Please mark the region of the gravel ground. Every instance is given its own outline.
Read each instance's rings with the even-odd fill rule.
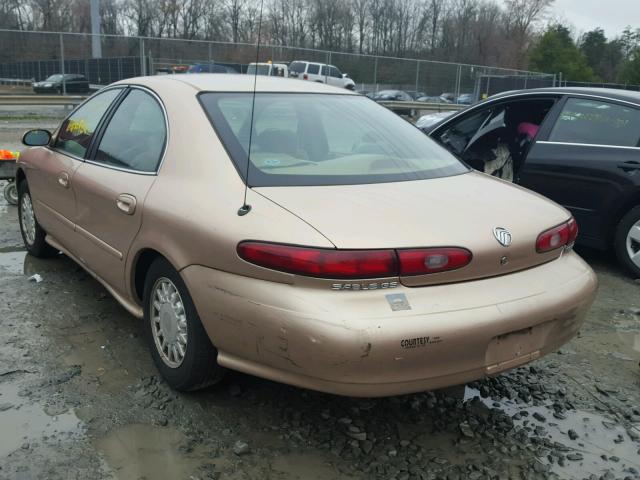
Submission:
[[[142,325],[125,312],[98,283],[65,256],[43,261],[25,254],[18,230],[17,210],[0,200],[0,479],[105,479],[398,479],[640,479],[640,282],[624,275],[609,255],[581,250],[601,279],[598,297],[579,336],[557,352],[525,367],[448,392],[430,392],[383,399],[344,398],[308,391],[232,372],[217,386],[190,395],[173,392],[157,376],[144,341]],[[28,279],[36,273],[42,276],[41,283]],[[0,137],[15,138],[1,128]]]

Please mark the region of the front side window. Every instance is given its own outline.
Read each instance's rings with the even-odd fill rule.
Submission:
[[[575,98],[569,98],[550,135],[549,140],[559,142],[633,147],[640,147],[640,110],[632,107],[599,101]]]
[[[143,172],[156,172],[166,140],[166,126],[163,112],[157,101],[148,93],[139,89],[132,89],[127,95],[117,109],[104,132],[95,157],[95,161],[106,165]]]
[[[330,66],[330,76],[337,78],[342,78],[342,73],[337,68],[332,66],[331,68]]]
[[[440,133],[435,137],[438,141],[447,147],[451,151],[461,157],[474,136],[485,123],[491,115],[491,110],[482,110],[456,122],[451,126]]]
[[[252,93],[204,93],[199,96],[201,102],[239,172],[244,178],[249,156],[249,186],[361,184],[424,179],[467,173],[468,168],[416,128],[387,109],[364,97],[334,94],[256,93],[252,130],[251,123]]]
[[[84,157],[92,139],[96,128],[101,119],[115,98],[121,93],[122,89],[111,89],[104,92],[99,93],[84,104],[66,120],[62,124],[59,131],[55,145],[55,148],[69,154],[82,158]]]

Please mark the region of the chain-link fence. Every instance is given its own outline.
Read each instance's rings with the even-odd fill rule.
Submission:
[[[468,103],[504,90],[556,85],[555,75],[483,66],[378,56],[269,45],[261,45],[258,50],[256,45],[196,40],[100,35],[101,55],[96,59],[92,47],[92,36],[88,34],[33,32],[0,29],[0,81],[40,82],[56,74],[75,74],[85,76],[93,90],[115,81],[142,75],[171,74],[186,73],[195,66],[206,65],[205,71],[211,71],[211,65],[224,66],[224,71],[245,73],[249,63],[257,61],[289,64],[293,61],[307,61],[333,65],[353,79],[357,91],[372,94],[385,90],[402,90],[415,99],[424,98],[432,101]]]

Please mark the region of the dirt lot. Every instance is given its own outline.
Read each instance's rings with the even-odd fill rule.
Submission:
[[[597,479],[640,478],[640,282],[623,275],[609,255],[580,251],[597,272],[601,283],[598,297],[579,336],[560,350],[530,365],[495,378],[468,385],[463,398],[442,393],[424,393],[384,399],[350,399],[312,392],[230,372],[222,384],[197,393],[179,394],[170,390],[157,376],[142,335],[143,327],[117,304],[96,281],[63,255],[43,262],[24,253],[17,223],[17,209],[0,201],[0,479],[165,479],[397,479],[582,478]],[[15,133],[0,127],[0,140],[15,141]],[[43,281],[28,280],[37,272]]]

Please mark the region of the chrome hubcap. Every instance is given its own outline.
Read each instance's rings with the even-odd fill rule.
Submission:
[[[36,223],[31,200],[29,193],[25,193],[22,198],[21,205],[21,223],[26,242],[30,245],[34,244],[36,233]]]
[[[15,204],[17,204],[18,200],[18,194],[17,187],[13,181],[8,187],[6,187],[8,190],[11,201]]]
[[[188,339],[186,314],[181,297],[176,287],[171,280],[161,276],[156,282],[152,291],[150,310],[153,334],[157,349],[164,363],[171,368],[177,368],[182,364],[186,352]]]
[[[632,262],[638,267],[640,267],[640,220],[631,227],[628,233],[626,242],[627,252]]]

